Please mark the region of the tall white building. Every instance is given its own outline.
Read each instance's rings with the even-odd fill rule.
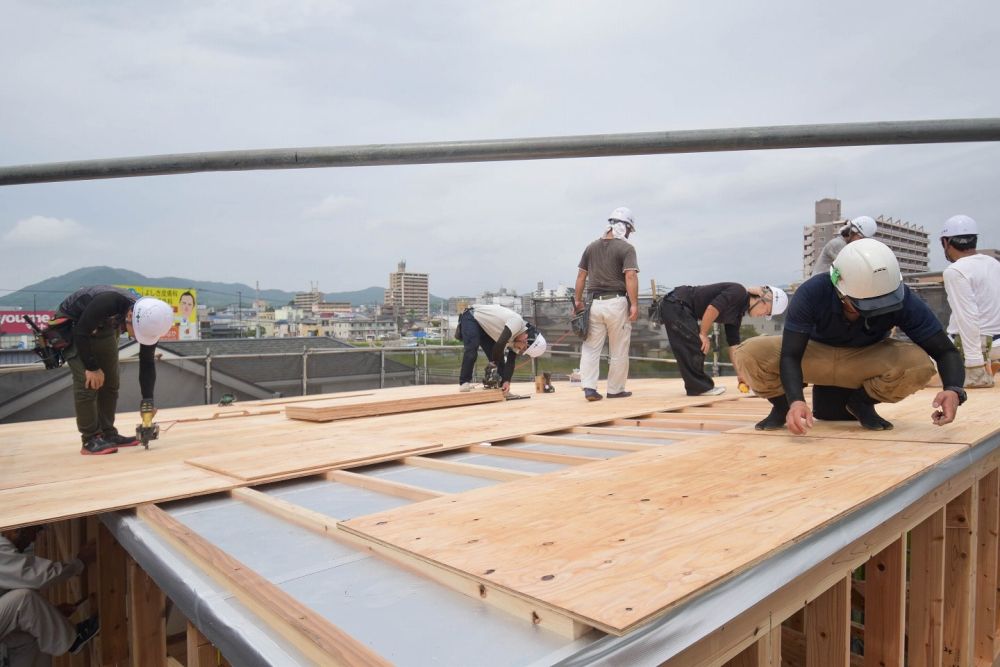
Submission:
[[[878,230],[874,238],[891,247],[899,262],[901,271],[905,274],[927,272],[929,264],[929,237],[924,227],[880,215],[876,219]],[[816,202],[815,215],[815,224],[803,228],[803,279],[811,276],[813,266],[828,241],[835,237],[848,219],[840,217],[840,200],[827,198]]]
[[[407,272],[405,260],[398,262],[397,271],[389,273],[389,285],[385,293],[385,308],[390,308],[396,317],[408,317],[412,314],[414,319],[426,319],[429,315],[429,274],[421,273]]]

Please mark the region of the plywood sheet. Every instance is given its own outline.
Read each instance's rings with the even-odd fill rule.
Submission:
[[[285,413],[288,418],[316,422],[326,422],[345,419],[421,411],[505,401],[503,394],[499,389],[460,392],[453,386],[425,387],[420,395],[409,397],[397,397],[391,394],[290,404],[285,407]]]
[[[781,436],[746,437],[720,434],[492,487],[428,501],[342,523],[348,530],[557,608],[577,619],[618,635],[658,615],[691,594],[725,578],[944,459],[965,449],[962,445],[877,442],[823,438],[795,440]]]
[[[121,506],[128,500],[156,501],[174,497],[170,476],[157,477],[139,497],[132,484],[141,483],[155,470],[175,470],[185,495],[218,491],[220,483],[208,470],[223,471],[234,483],[299,475],[315,470],[419,452],[462,446],[687,406],[713,403],[721,397],[686,398],[680,380],[641,380],[628,383],[635,395],[628,399],[587,403],[579,389],[558,382],[556,394],[533,395],[533,384],[515,385],[514,392],[532,395],[531,400],[488,404],[422,413],[392,415],[319,423],[290,420],[273,410],[284,405],[272,400],[240,403],[230,407],[200,406],[161,410],[157,417],[162,433],[147,452],[140,447],[120,449],[117,454],[97,457],[81,457],[79,436],[73,418],[0,425],[0,492],[21,489],[37,498],[38,513],[0,503],[0,529],[24,521],[46,521],[62,515],[57,506],[71,496],[66,489],[102,490],[89,504],[67,505],[65,515],[77,515],[83,506],[93,513]],[[441,387],[406,387],[361,393],[401,397],[419,396],[423,392],[441,391]],[[137,412],[119,413],[117,423],[122,432],[130,432],[139,420]],[[358,397],[358,392],[335,395],[337,400]],[[192,472],[186,461],[194,462],[198,468]],[[23,497],[13,492],[9,498]]]
[[[856,421],[831,422],[818,420],[810,433],[818,437],[831,437],[886,441],[935,442],[974,445],[1000,430],[1000,386],[989,389],[967,389],[969,399],[959,410],[956,420],[950,424],[940,427],[933,424],[930,417],[933,412],[932,401],[941,388],[926,388],[896,404],[878,404],[875,409],[881,416],[893,423],[894,429],[887,431],[871,431],[861,428]],[[749,425],[734,432],[745,434],[762,434]],[[767,433],[798,437],[784,429]]]
[[[142,503],[187,497],[232,489],[238,484],[235,480],[179,462],[145,468],[139,472],[122,472],[103,475],[85,483],[75,479],[44,484],[0,490],[0,526],[8,527],[47,522],[135,506]]]

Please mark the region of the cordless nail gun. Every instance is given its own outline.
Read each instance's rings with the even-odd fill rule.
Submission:
[[[152,421],[156,411],[152,399],[143,399],[140,404],[140,412],[141,422],[136,429],[136,438],[141,442],[145,449],[149,450],[149,442],[158,438],[160,429],[158,424],[154,424]]]
[[[486,366],[483,383],[483,387],[487,389],[496,389],[501,387],[501,379],[500,374],[496,365],[491,363]]]

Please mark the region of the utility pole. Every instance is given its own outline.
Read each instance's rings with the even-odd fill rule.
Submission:
[[[242,318],[242,292],[238,290],[238,324],[240,336],[238,337],[243,337]]]

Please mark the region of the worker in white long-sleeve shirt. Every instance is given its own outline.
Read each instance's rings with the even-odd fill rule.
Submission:
[[[93,562],[95,555],[94,545],[86,545],[74,560],[67,562],[52,561],[24,552],[34,540],[41,527],[34,526],[0,532],[0,642],[6,646],[11,667],[29,667],[36,664],[41,654],[54,655],[78,652],[100,630],[96,614],[74,626],[66,617],[73,612],[75,605],[55,605],[40,594],[39,590],[82,573],[86,562]]]
[[[951,264],[943,270],[943,279],[951,314],[947,330],[958,345],[963,357],[965,369],[965,388],[993,387],[994,383],[991,361],[1000,361],[1000,271],[1000,262],[990,256],[977,253],[978,231],[976,221],[967,215],[956,215],[947,220],[939,235],[945,257]]]

